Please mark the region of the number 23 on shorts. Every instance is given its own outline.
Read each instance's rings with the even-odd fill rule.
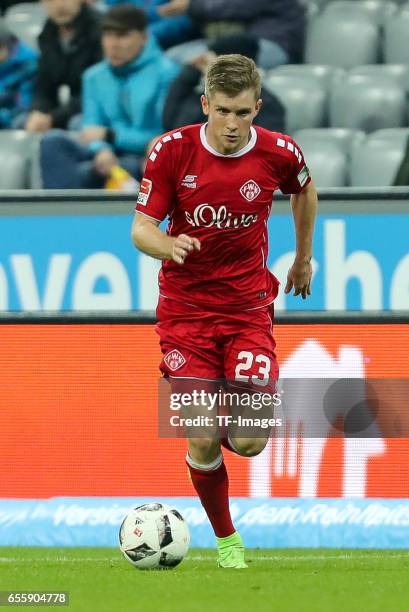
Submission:
[[[235,380],[253,384],[264,387],[269,384],[271,368],[271,358],[263,354],[257,354],[256,356],[250,351],[243,350],[238,353],[237,358],[238,362],[235,368]]]

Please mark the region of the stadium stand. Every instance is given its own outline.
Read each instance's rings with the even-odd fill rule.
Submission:
[[[367,64],[376,63],[379,57],[379,51],[380,47],[378,26],[364,14],[357,14],[335,15],[324,11],[310,22],[308,28],[305,55],[305,63],[320,64],[326,64],[343,67],[347,69],[360,64]]]
[[[328,142],[311,140],[308,146],[304,147],[303,151],[315,183],[318,188],[338,187],[344,187],[347,183],[348,164],[346,155],[337,147],[335,143],[329,141]]]
[[[324,11],[324,15],[330,15],[337,19],[343,20],[346,16],[370,18],[376,25],[382,26],[388,18],[397,12],[398,8],[394,1],[383,0],[337,0],[326,4]]]
[[[405,152],[407,140],[409,135],[409,128],[403,129],[385,129],[377,131],[367,136],[365,141],[358,147],[353,150],[351,162],[351,186],[390,186],[394,184],[394,180]]]
[[[34,49],[38,49],[38,44],[37,40],[38,36],[42,30],[46,19],[46,15],[43,6],[40,2],[36,3],[23,3],[14,5],[8,8],[5,14],[5,21],[10,30],[22,41]]]
[[[38,150],[39,136],[36,134],[31,134],[22,130],[0,130],[0,166],[2,170],[0,174],[0,189],[21,189],[34,188],[37,186],[35,177],[36,171],[35,167],[38,157]]]
[[[334,127],[343,127],[359,129],[369,132],[377,129],[404,126],[407,114],[405,93],[392,77],[375,77],[367,75],[359,75],[351,74],[337,82],[331,91],[329,109],[330,125]]]
[[[312,75],[297,76],[290,74],[276,74],[273,70],[265,80],[264,86],[281,101],[286,108],[286,121],[288,133],[292,134],[295,130],[310,127],[319,127],[324,125],[326,113],[326,103],[327,95],[325,90],[321,85],[319,77]]]
[[[307,36],[303,63],[280,65],[264,74],[264,87],[276,96],[286,109],[287,132],[295,137],[304,151],[317,183],[321,187],[377,184],[391,184],[408,137],[409,110],[407,96],[409,89],[409,0],[298,0],[307,15]],[[8,166],[15,164],[15,171],[5,171],[0,184],[23,187],[39,187],[35,158],[36,147],[29,146],[23,153],[25,140],[23,133],[4,130],[0,142],[0,159],[6,158],[5,152],[9,146]],[[9,29],[24,42],[37,49],[37,37],[42,29],[46,16],[41,2],[24,3],[11,6],[6,10],[4,19]],[[385,146],[385,171],[375,171],[382,146]]]
[[[294,139],[300,144],[301,148],[309,147],[311,142],[333,143],[339,150],[349,157],[352,153],[352,150],[361,143],[365,139],[365,135],[364,131],[345,128],[315,128],[311,129],[305,129],[297,131],[294,135]]]
[[[370,76],[374,78],[379,78],[383,79],[385,77],[393,78],[396,82],[403,90],[408,91],[409,89],[409,66],[404,64],[376,64],[372,65],[356,66],[349,71],[349,75],[361,75]]]
[[[365,138],[365,133],[361,131],[343,128],[317,128],[300,130],[294,134],[294,139],[301,147],[316,184],[319,188],[336,187],[346,187],[349,183],[349,168],[352,152]]]
[[[342,76],[345,74],[345,71],[339,67],[320,64],[289,64],[285,65],[279,66],[269,72],[269,75],[288,75],[296,78],[299,77],[312,77],[320,80],[320,85],[327,89]]]
[[[409,47],[408,43],[409,35],[409,4],[404,4],[399,13],[388,19],[385,25],[384,54],[384,59],[386,63],[409,63]]]

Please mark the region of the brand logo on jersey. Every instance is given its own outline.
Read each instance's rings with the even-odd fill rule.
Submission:
[[[174,371],[178,369],[184,365],[186,361],[183,355],[176,349],[170,351],[165,355],[164,360],[165,364],[169,367],[170,370]]]
[[[140,185],[140,188],[137,200],[137,204],[141,205],[146,206],[151,192],[152,186],[152,181],[148,179],[144,178],[143,178]]]
[[[188,188],[194,189],[197,187],[196,178],[197,180],[197,175],[186,175],[184,179],[182,180],[181,185]]]
[[[238,216],[233,216],[232,212],[227,212],[226,206],[220,206],[217,210],[212,206],[208,204],[201,204],[196,207],[192,214],[185,210],[185,214],[187,222],[194,227],[216,227],[219,229],[227,229],[246,228],[257,221],[258,215],[256,214],[248,214],[244,213]]]
[[[250,202],[252,201],[260,194],[261,190],[260,188],[255,181],[251,180],[250,180],[241,186],[240,191],[241,195],[248,201]]]

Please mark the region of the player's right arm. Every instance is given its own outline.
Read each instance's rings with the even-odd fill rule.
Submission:
[[[176,237],[169,236],[159,229],[159,221],[147,217],[142,214],[136,213],[132,228],[132,239],[135,246],[144,253],[154,258],[162,260],[172,260],[179,264],[183,264],[187,256],[194,250],[200,251],[200,241],[196,238],[183,234]]]
[[[187,256],[195,250],[200,251],[200,240],[184,234],[177,236],[170,236],[159,228],[161,221],[171,214],[177,202],[177,196],[175,186],[175,172],[174,164],[178,154],[178,143],[181,143],[183,136],[180,132],[172,132],[157,139],[147,159],[144,178],[142,179],[135,209],[136,213],[131,232],[133,243],[142,252],[154,258],[162,260],[171,260],[179,264],[183,264]]]

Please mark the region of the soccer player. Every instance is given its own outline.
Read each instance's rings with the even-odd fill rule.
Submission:
[[[160,295],[157,311],[158,327],[163,358],[159,369],[175,389],[183,382],[192,381],[203,390],[214,389],[221,379],[233,384],[240,381],[255,389],[272,389],[278,377],[273,330],[273,302],[278,292],[278,281],[267,268],[268,240],[267,225],[275,189],[290,195],[296,235],[296,255],[287,277],[285,293],[292,291],[304,299],[310,294],[313,229],[317,206],[317,195],[301,150],[289,136],[252,126],[253,120],[262,106],[260,76],[253,61],[241,55],[225,55],[217,58],[208,68],[201,104],[208,123],[180,128],[161,137],[149,155],[137,202],[132,232],[133,242],[140,251],[163,261],[159,277]],[[222,446],[242,456],[251,457],[261,453],[268,440],[268,435],[239,437],[232,435],[222,438],[209,431],[209,435],[190,437],[186,459],[193,484],[215,532],[221,567],[246,568],[243,543],[233,524],[229,510],[228,478],[221,451]],[[158,226],[168,215],[169,223],[165,234]]]

